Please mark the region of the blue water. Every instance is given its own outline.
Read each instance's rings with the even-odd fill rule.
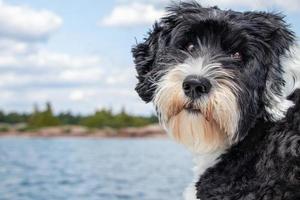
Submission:
[[[190,182],[192,177],[191,170],[192,165],[190,155],[180,146],[166,139],[140,139],[136,140],[118,139],[83,139],[59,138],[55,139],[13,138],[0,138],[0,199],[3,200],[181,200],[184,187]]]

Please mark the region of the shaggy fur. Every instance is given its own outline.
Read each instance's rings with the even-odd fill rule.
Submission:
[[[221,10],[216,7],[204,8],[195,2],[181,2],[167,8],[168,14],[155,24],[144,42],[137,44],[132,50],[138,76],[137,92],[145,102],[153,102],[161,123],[173,139],[184,145],[194,153],[196,166],[195,171],[196,181],[185,191],[185,200],[192,200],[199,199],[204,200],[259,200],[300,200],[300,100],[299,79],[300,63],[297,59],[298,49],[296,45],[294,34],[289,28],[280,14],[260,12],[238,12],[230,10]],[[201,84],[193,91],[184,84],[191,80],[196,80]]]

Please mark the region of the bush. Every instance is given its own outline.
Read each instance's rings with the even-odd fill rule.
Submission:
[[[149,117],[151,118],[137,116],[133,116],[126,113],[124,109],[119,113],[114,115],[110,110],[105,110],[105,109],[95,113],[94,115],[90,116],[87,117],[82,120],[80,124],[84,126],[86,126],[90,128],[97,128],[110,127],[114,128],[133,127],[138,127],[143,126],[157,122],[157,118],[153,116]]]
[[[17,128],[18,133],[19,132],[24,132],[32,130],[28,127],[26,126],[21,127]]]
[[[10,130],[8,126],[0,126],[0,132],[8,132]]]
[[[89,128],[100,128],[109,127],[114,128],[133,127],[137,127],[144,126],[149,124],[158,123],[157,117],[153,115],[149,117],[131,115],[126,113],[125,109],[118,113],[114,113],[110,110],[106,109],[100,110],[91,115],[85,116],[78,115],[74,115],[70,112],[61,113],[56,116],[53,114],[51,104],[47,102],[46,109],[41,112],[36,105],[32,114],[20,114],[15,112],[7,113],[0,111],[0,123],[9,124],[25,124],[26,127],[16,128],[20,131],[35,130],[44,127],[63,125],[81,125],[85,126]],[[68,130],[65,131],[68,132]]]
[[[27,114],[22,113],[22,114],[14,112],[13,112],[6,114],[2,111],[0,111],[0,122],[3,123],[13,124],[20,123],[28,121],[29,115]]]
[[[57,126],[61,124],[58,118],[54,116],[52,111],[51,104],[49,103],[47,103],[45,111],[39,111],[36,107],[34,111],[34,112],[29,119],[28,123],[28,127],[33,128],[37,128],[53,126]]]
[[[63,112],[65,113],[60,113],[57,117],[62,124],[75,125],[79,124],[79,123],[82,119],[83,118],[79,115],[72,115],[72,113],[68,112]]]

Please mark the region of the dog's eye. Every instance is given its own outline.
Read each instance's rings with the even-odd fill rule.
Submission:
[[[236,52],[233,54],[231,54],[231,58],[237,60],[242,60],[242,57],[240,52]]]
[[[195,49],[195,45],[192,43],[188,43],[186,46],[186,50],[190,52],[193,52]]]

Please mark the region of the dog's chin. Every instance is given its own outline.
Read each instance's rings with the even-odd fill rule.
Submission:
[[[179,110],[182,112],[186,112],[192,115],[203,115],[202,110],[201,112],[201,107],[197,106],[196,105],[194,102],[192,102],[188,104],[184,104],[184,106]]]
[[[201,114],[201,109],[197,108],[190,107],[187,107],[183,109],[190,114],[197,115],[201,115],[202,113]]]
[[[188,107],[189,108],[184,108],[177,114],[171,117],[170,118],[166,125],[169,134],[177,141],[185,146],[190,150],[195,153],[206,153],[214,151],[224,147],[228,144],[228,140],[226,134],[222,131],[220,127],[215,120],[208,120],[204,114],[202,113],[200,109],[193,107],[194,108]]]

